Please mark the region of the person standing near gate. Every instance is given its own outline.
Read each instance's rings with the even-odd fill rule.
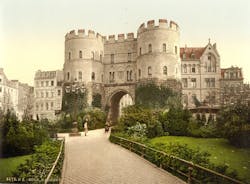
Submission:
[[[88,129],[88,118],[86,118],[84,124],[85,137],[86,135],[87,137]]]

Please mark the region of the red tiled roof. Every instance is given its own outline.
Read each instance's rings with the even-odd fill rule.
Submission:
[[[192,59],[200,59],[200,58],[205,50],[207,48],[205,47],[182,47],[184,48],[180,48],[180,55],[181,59],[191,60]],[[183,58],[183,55],[185,52],[186,58]],[[193,55],[191,54],[194,54],[194,58],[190,57]]]

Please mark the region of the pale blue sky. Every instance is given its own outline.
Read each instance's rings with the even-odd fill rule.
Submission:
[[[221,67],[228,67],[235,65],[242,67],[246,81],[250,81],[250,56],[248,53],[250,49],[250,0],[159,0],[150,1],[120,0],[46,0],[2,0],[0,3],[0,67],[4,67],[5,72],[9,79],[18,79],[23,82],[27,82],[32,85],[35,71],[39,69],[44,70],[62,69],[64,60],[64,35],[72,29],[82,28],[91,29],[104,35],[134,32],[134,34],[141,23],[153,19],[165,18],[169,20],[173,20],[178,23],[181,29],[181,46],[206,46],[210,37],[212,43],[216,42],[221,58]]]

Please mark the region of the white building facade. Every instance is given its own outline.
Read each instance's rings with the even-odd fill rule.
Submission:
[[[25,113],[29,113],[25,115],[29,116],[32,115],[32,105],[33,87],[32,87],[27,84],[22,83],[17,80],[8,80],[8,79],[4,72],[3,68],[0,68],[0,109],[5,113],[6,113],[8,109],[15,113],[19,120],[22,120]],[[27,110],[30,109],[29,111]]]
[[[56,118],[56,113],[60,111],[62,106],[62,87],[63,75],[62,71],[59,70],[55,71],[40,71],[40,70],[36,72],[34,82],[34,107],[33,118],[38,120],[42,119],[46,119],[53,120]]]

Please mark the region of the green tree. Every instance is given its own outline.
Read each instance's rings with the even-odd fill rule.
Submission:
[[[219,111],[217,119],[217,123],[216,123],[218,131],[222,137],[223,137],[227,138],[230,142],[232,144],[239,147],[250,147],[250,107],[246,105],[241,103],[237,103],[237,104],[230,105],[223,108]]]
[[[141,85],[137,86],[135,92],[135,104],[140,105],[151,108],[162,108],[167,106],[167,101],[169,97],[174,95],[174,92],[169,88],[165,86],[157,86],[157,85],[153,83],[149,83],[151,84]]]

